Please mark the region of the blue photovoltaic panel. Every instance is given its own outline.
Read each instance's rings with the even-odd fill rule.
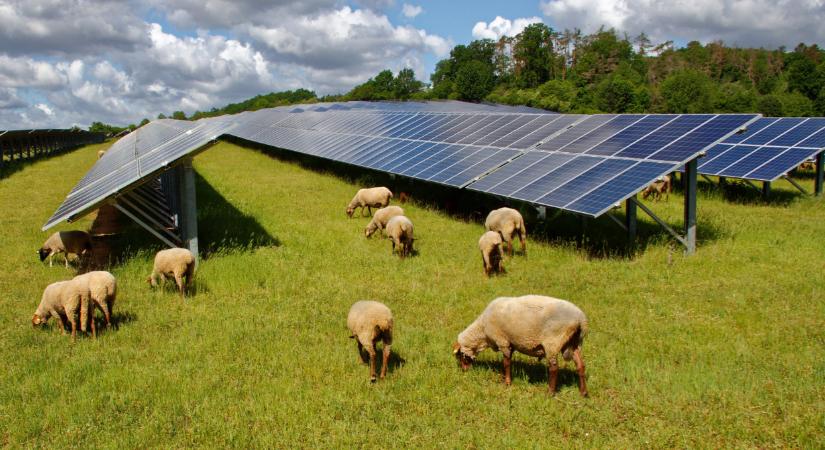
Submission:
[[[733,135],[722,141],[726,144],[740,144],[738,145],[718,145],[708,150],[706,156],[700,160],[698,171],[702,174],[766,181],[773,181],[789,172],[825,148],[825,118],[760,118],[749,125],[744,133]]]
[[[134,188],[225,133],[273,147],[437,183],[478,190],[562,208],[576,204],[576,211],[594,215],[597,207],[633,194],[645,186],[632,184],[661,168],[660,162],[684,162],[756,116],[741,115],[595,115],[536,114],[535,111],[491,105],[468,105],[458,102],[393,103],[348,102],[282,107],[194,121],[157,120],[118,141],[76,186],[46,226],[88,211],[121,190]],[[817,125],[809,121],[796,130],[796,135],[777,133],[772,139],[816,141],[825,134],[810,133]],[[738,162],[727,170],[762,172],[797,154],[795,150],[776,155],[768,165],[750,165]],[[612,180],[624,180],[614,186]],[[766,131],[776,124],[765,125]]]
[[[636,192],[639,186],[646,186],[663,174],[671,170],[673,165],[665,163],[642,161],[592,191],[586,195],[566,205],[565,209],[590,215],[597,216],[613,207],[616,203],[625,200]]]

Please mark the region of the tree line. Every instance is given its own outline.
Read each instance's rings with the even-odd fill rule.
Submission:
[[[299,103],[312,103],[320,101],[453,99],[476,102],[484,101],[514,105],[524,105],[566,113],[727,113],[755,112],[770,116],[825,116],[825,52],[816,45],[800,43],[793,50],[731,47],[720,41],[703,44],[695,40],[678,49],[671,41],[655,43],[644,33],[632,38],[605,27],[591,34],[583,34],[579,29],[558,31],[544,24],[530,24],[518,35],[497,40],[483,39],[455,46],[448,57],[438,62],[428,84],[416,79],[413,70],[406,68],[396,73],[386,69],[344,94],[317,97],[313,91],[302,89],[260,95],[244,101],[187,116],[181,111],[173,112],[172,119],[193,119]]]

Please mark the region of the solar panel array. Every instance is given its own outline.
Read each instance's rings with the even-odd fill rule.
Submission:
[[[192,121],[157,120],[118,141],[73,190],[44,228],[81,215],[106,199],[135,186],[223,134],[274,147],[434,183],[495,194],[595,216],[637,192],[658,177],[675,170],[702,151],[755,119],[757,115],[583,115],[519,113],[500,107],[474,105],[461,112],[462,105],[415,104],[403,111],[404,104],[356,102],[277,108]]]
[[[729,137],[708,150],[706,156],[699,161],[698,172],[702,174],[765,181],[773,181],[797,167],[806,160],[825,149],[825,118],[762,118],[749,125],[747,132]]]

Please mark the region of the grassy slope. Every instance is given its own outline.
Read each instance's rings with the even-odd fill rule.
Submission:
[[[224,142],[198,157],[202,246],[215,245],[229,228],[224,245],[200,264],[198,295],[182,304],[173,292],[151,293],[143,282],[151,267],[150,249],[137,250],[134,258],[113,269],[121,288],[116,309],[124,320],[117,331],[71,344],[54,329],[32,330],[29,320],[45,284],[70,276],[63,267],[45,268],[33,253],[46,237],[38,228],[95,158],[96,146],[34,164],[0,182],[2,293],[0,356],[3,368],[0,392],[0,442],[7,445],[76,445],[160,447],[185,446],[245,446],[416,447],[679,446],[722,447],[781,446],[818,447],[825,445],[825,344],[823,290],[825,283],[825,204],[813,199],[796,199],[787,206],[736,205],[706,193],[699,200],[699,221],[707,236],[695,258],[676,257],[668,267],[666,244],[652,244],[637,259],[591,259],[569,246],[531,242],[530,255],[506,261],[508,276],[484,280],[476,244],[483,227],[412,205],[403,206],[416,225],[420,256],[403,261],[390,256],[389,241],[362,238],[366,219],[346,220],[343,209],[356,187],[330,175],[318,174]],[[486,351],[471,372],[460,373],[449,350],[454,338],[495,296],[539,293],[570,299],[589,315],[592,330],[584,345],[591,399],[579,399],[573,370],[563,370],[561,392],[553,399],[546,397],[546,368],[533,359],[518,356],[510,389],[500,382],[500,355]],[[407,362],[393,368],[386,381],[369,386],[367,368],[356,364],[355,343],[347,338],[345,316],[351,302],[367,298],[382,300],[396,316],[395,352]],[[268,233],[277,245],[245,249],[233,244],[249,233]],[[679,196],[654,207],[670,218],[679,215]]]

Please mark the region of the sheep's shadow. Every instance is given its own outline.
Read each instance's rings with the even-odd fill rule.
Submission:
[[[121,325],[125,325],[138,320],[137,315],[128,311],[126,312],[116,312],[111,315],[111,330],[115,331],[119,329]],[[95,314],[94,319],[98,334],[110,331],[106,328],[105,317],[101,313]]]
[[[179,295],[178,288],[173,277],[166,277],[165,281],[158,280],[158,285],[153,287],[147,283],[147,287],[156,295],[168,295],[172,294]],[[196,276],[193,281],[184,287],[184,294],[186,299],[191,298],[201,294],[205,294],[210,292],[208,284],[205,280],[201,279]]]
[[[387,373],[392,373],[399,368],[406,364],[406,360],[397,352],[393,349],[391,349],[387,367]],[[380,373],[382,368],[382,351],[377,348],[376,351],[376,373]],[[360,365],[369,365],[369,356],[366,351],[362,351],[358,351],[358,355],[362,364]]]
[[[548,367],[545,363],[545,359],[538,361],[525,361],[513,358],[511,365],[511,375],[513,379],[518,379],[526,376],[528,383],[533,384],[542,384],[546,386],[549,382],[549,378]],[[560,365],[558,373],[557,386],[557,390],[566,386],[573,386],[578,387],[578,374],[575,370],[565,367],[563,360],[559,358]],[[499,374],[503,378],[503,360],[494,361],[484,360],[482,361],[476,361],[474,365]]]

